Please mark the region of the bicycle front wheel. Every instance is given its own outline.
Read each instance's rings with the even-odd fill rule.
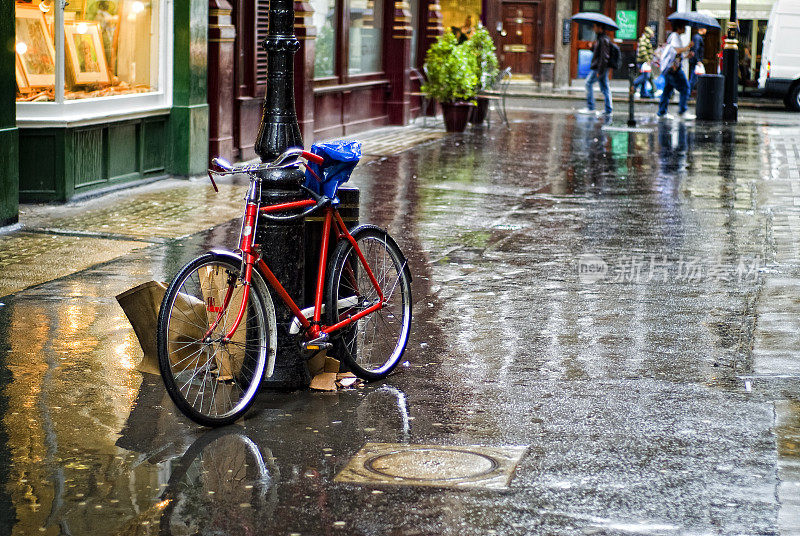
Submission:
[[[185,415],[200,424],[214,427],[232,423],[242,416],[253,402],[268,363],[273,363],[276,349],[276,323],[273,303],[261,276],[254,272],[242,319],[237,330],[229,340],[225,337],[239,314],[245,287],[239,279],[240,263],[237,259],[215,253],[207,253],[186,265],[168,287],[160,309],[157,334],[160,371],[167,391],[175,404]]]
[[[356,321],[334,338],[334,355],[343,359],[353,373],[366,380],[375,380],[385,378],[399,363],[408,342],[412,316],[411,277],[407,262],[399,248],[387,232],[375,226],[364,225],[356,228],[352,234],[383,294],[384,302],[382,307]],[[367,271],[362,264],[355,248],[347,240],[342,240],[336,247],[332,256],[333,261],[327,282],[326,320],[329,326],[342,321],[374,306],[380,302],[380,297]]]

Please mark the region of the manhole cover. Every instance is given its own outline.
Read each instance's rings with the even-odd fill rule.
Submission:
[[[382,443],[367,443],[335,478],[337,482],[468,488],[507,489],[516,466],[526,452],[527,447],[506,447],[413,445]]]

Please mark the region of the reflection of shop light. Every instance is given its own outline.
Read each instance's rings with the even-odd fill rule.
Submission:
[[[22,42],[18,42],[15,47],[16,51],[18,54],[22,55],[26,53],[28,48],[26,43]]]
[[[144,11],[145,7],[144,3],[140,1],[136,0],[138,1],[133,2],[131,6],[131,9],[134,14],[138,14]]]
[[[87,24],[83,22],[79,22],[75,27],[77,33],[80,34],[86,34],[88,30],[88,26]]]
[[[44,13],[48,13],[50,10],[52,6],[52,0],[41,0],[38,7],[39,7],[40,11]]]

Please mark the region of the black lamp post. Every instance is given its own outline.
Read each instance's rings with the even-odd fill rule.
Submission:
[[[289,147],[302,147],[303,143],[296,113],[294,95],[294,55],[301,46],[294,34],[294,0],[271,0],[269,4],[269,25],[267,38],[261,43],[268,54],[268,68],[267,87],[262,118],[254,150],[263,161],[272,161]]]
[[[736,10],[736,0],[731,0],[731,10],[723,56],[723,71],[725,78],[723,109],[723,120],[727,122],[737,122],[738,117],[738,28]]]
[[[268,34],[262,45],[268,53],[268,67],[267,86],[262,117],[254,150],[264,163],[272,161],[290,147],[304,147],[296,112],[294,94],[294,54],[300,49],[300,43],[294,34],[294,0],[270,0],[269,5],[269,25]],[[269,265],[276,278],[282,281],[287,292],[302,304],[304,300],[305,246],[304,222],[300,219],[281,223],[259,222],[256,232],[256,242],[270,250],[270,259],[277,259]],[[303,356],[295,339],[288,331],[293,315],[273,293],[273,300],[276,304],[276,317],[278,325],[277,354],[273,375],[265,381],[266,388],[288,390],[307,387],[311,379]],[[303,173],[298,167],[274,170],[262,176],[262,202],[274,204],[304,199],[305,195],[297,186],[303,182]]]

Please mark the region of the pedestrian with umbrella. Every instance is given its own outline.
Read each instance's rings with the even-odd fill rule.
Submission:
[[[679,101],[678,116],[683,119],[694,119],[693,115],[688,113],[689,84],[687,78],[682,69],[683,54],[689,50],[691,45],[684,46],[680,36],[685,30],[685,23],[681,21],[671,20],[672,31],[669,35],[661,59],[661,67],[665,80],[665,86],[661,96],[657,116],[661,118],[668,118],[667,112],[668,104],[674,90],[678,90],[680,96]]]
[[[697,75],[696,70],[699,62],[701,65],[704,55],[704,36],[708,30],[721,30],[721,26],[716,19],[709,15],[694,11],[689,12],[675,12],[666,19],[673,24],[677,23],[691,26],[697,29],[697,33],[692,38],[691,45],[691,53],[689,57],[689,85],[690,93],[697,81]]]
[[[590,68],[590,73],[586,81],[586,88],[587,106],[579,113],[594,113],[595,105],[593,90],[594,82],[598,83],[604,98],[604,109],[607,116],[612,115],[613,105],[608,79],[608,73],[611,63],[612,43],[606,32],[606,28],[618,29],[616,23],[608,17],[597,13],[578,13],[571,18],[575,22],[592,23],[596,38],[592,46],[593,53]]]

